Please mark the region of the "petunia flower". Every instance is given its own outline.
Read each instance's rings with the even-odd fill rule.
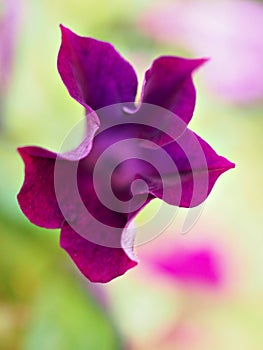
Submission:
[[[85,37],[81,37],[61,25],[62,35],[62,42],[58,56],[58,69],[62,79],[70,95],[85,108],[87,125],[85,138],[75,150],[64,153],[56,153],[37,147],[27,147],[19,148],[19,152],[25,164],[25,178],[24,183],[18,195],[18,201],[25,216],[33,223],[39,226],[52,229],[61,228],[60,245],[71,257],[81,272],[92,282],[107,282],[121,275],[138,263],[133,252],[131,222],[140,210],[154,198],[159,198],[170,204],[183,207],[193,207],[203,202],[211,191],[218,177],[234,165],[225,158],[220,156],[203,140],[186,127],[192,116],[195,104],[195,90],[191,75],[206,60],[200,59],[192,60],[176,57],[160,57],[154,61],[150,69],[146,73],[140,105],[134,105],[137,89],[137,78],[132,66],[108,43]]]
[[[263,16],[263,4],[257,1],[249,0],[222,0],[218,1],[202,0],[181,0],[169,1],[160,1],[147,9],[141,17],[139,25],[142,31],[154,40],[172,45],[177,45],[195,55],[208,55],[212,58],[207,67],[202,73],[210,89],[219,96],[230,102],[239,103],[252,103],[263,98],[263,74],[262,70],[263,50],[263,40],[261,35]]]

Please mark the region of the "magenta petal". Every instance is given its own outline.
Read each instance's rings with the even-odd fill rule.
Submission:
[[[207,59],[187,59],[176,57],[160,57],[154,61],[152,67],[146,72],[142,100],[143,102],[160,106],[171,111],[181,118],[186,124],[190,121],[192,117],[195,105],[196,98],[196,94],[191,75],[192,75],[193,71],[203,64]]]
[[[90,38],[78,36],[67,28],[61,25],[62,37],[62,42],[58,56],[58,69],[62,79],[68,90],[71,96],[88,109],[96,110],[109,105],[124,102],[133,102],[135,98],[137,89],[137,77],[131,65],[125,60],[120,55],[111,44]]]
[[[137,265],[137,262],[130,259],[126,254],[122,248],[111,248],[98,245],[87,240],[78,234],[66,223],[61,230],[61,238],[60,242],[61,246],[70,256],[81,272],[92,282],[98,282],[105,283],[115,278],[124,274],[129,269]]]
[[[218,155],[206,142],[193,132],[187,129],[183,135],[177,140],[163,147],[175,165],[172,167],[168,164],[162,164],[163,172],[160,177],[156,177],[148,178],[148,182],[150,187],[150,192],[157,197],[162,199],[170,204],[182,207],[193,207],[198,205],[204,201],[211,191],[216,181],[220,175],[230,169],[236,166],[224,157]],[[161,157],[156,150],[155,157]]]
[[[60,228],[64,219],[58,206],[54,186],[54,169],[56,157],[55,153],[36,147],[25,147],[23,148],[19,148],[18,150],[25,164],[25,179],[22,187],[18,195],[18,201],[22,211],[31,222],[39,226],[47,228]]]

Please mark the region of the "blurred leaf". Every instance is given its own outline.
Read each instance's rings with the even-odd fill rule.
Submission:
[[[106,312],[97,304],[86,286],[80,285],[80,280],[71,271],[67,271],[64,260],[69,259],[58,246],[58,230],[49,235],[46,230],[38,228],[26,222],[17,222],[0,212],[0,227],[1,235],[0,254],[1,258],[0,271],[0,349],[9,350],[51,350],[60,349],[71,350],[75,348],[79,350],[85,349],[112,350],[120,349],[119,338]]]
[[[30,324],[26,332],[25,341],[22,350],[54,350],[58,349],[69,350],[75,349],[82,350],[93,349],[104,350],[110,350],[121,349],[112,327],[107,319],[99,309],[97,305],[89,298],[88,293],[86,294],[69,280],[63,279],[57,276],[50,276],[49,281],[48,279],[34,302],[32,313],[33,315]]]

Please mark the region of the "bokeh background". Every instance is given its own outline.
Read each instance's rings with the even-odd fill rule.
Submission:
[[[140,0],[66,0],[0,0],[0,246],[0,350],[112,350],[119,349],[142,350],[168,349],[193,350],[218,349],[261,350],[263,346],[263,221],[262,208],[263,189],[262,138],[263,126],[263,2],[246,0],[186,0],[182,1]],[[140,262],[136,268],[106,285],[89,283],[77,270],[67,255],[59,247],[59,231],[41,229],[29,223],[18,208],[16,196],[23,181],[23,164],[16,151],[17,147],[23,145],[37,145],[58,151],[65,136],[75,123],[83,117],[83,110],[68,94],[60,79],[55,65],[60,42],[59,23],[64,24],[79,34],[111,42],[135,67],[141,84],[144,72],[159,55],[182,55],[186,57],[211,57],[210,61],[195,76],[197,91],[197,106],[190,127],[208,141],[218,152],[236,163],[236,169],[229,171],[220,178],[205,205],[201,215],[191,230],[185,236],[180,233],[189,210],[181,209],[175,220],[160,237],[136,249]],[[138,221],[144,221],[155,209],[154,204],[139,216]]]

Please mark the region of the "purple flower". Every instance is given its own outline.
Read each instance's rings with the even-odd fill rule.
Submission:
[[[195,102],[195,91],[191,75],[205,60],[191,60],[175,57],[161,57],[155,60],[146,74],[140,106],[134,105],[137,88],[137,78],[132,66],[119,55],[112,45],[94,39],[78,36],[68,29],[62,26],[62,42],[58,57],[58,69],[63,81],[71,96],[84,106],[86,113],[87,128],[84,140],[75,150],[65,153],[56,153],[37,147],[20,147],[19,152],[25,163],[25,180],[17,199],[23,212],[32,223],[45,228],[61,228],[60,244],[67,252],[84,275],[93,282],[107,282],[124,273],[138,263],[133,253],[132,238],[129,229],[129,224],[141,209],[154,198],[160,198],[173,205],[188,207],[196,206],[205,200],[220,175],[235,165],[219,155],[203,140],[186,127],[193,114]]]

